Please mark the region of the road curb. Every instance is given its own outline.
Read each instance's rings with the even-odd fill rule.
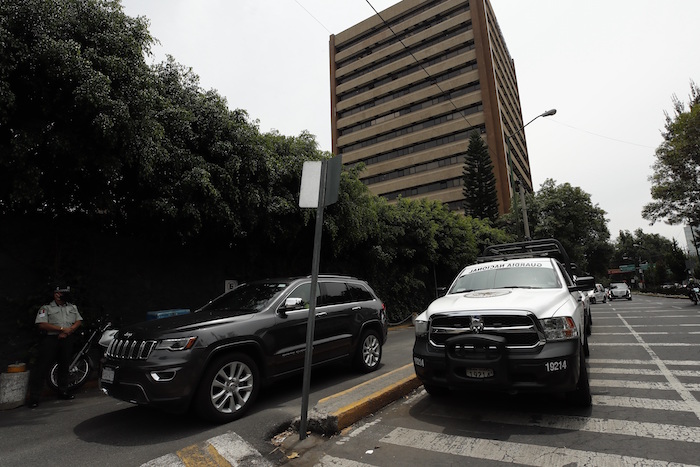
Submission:
[[[411,363],[342,392],[320,400],[308,414],[308,431],[326,436],[330,436],[336,433],[409,393],[422,384],[415,374],[412,362]],[[300,420],[296,419],[293,425],[295,429],[299,429]]]

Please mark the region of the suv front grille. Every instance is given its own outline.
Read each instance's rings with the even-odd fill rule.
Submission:
[[[107,356],[115,359],[138,360],[143,360],[147,359],[153,349],[154,349],[158,341],[152,340],[140,340],[118,339],[114,339],[110,344],[106,352]]]
[[[506,339],[506,347],[513,349],[532,349],[543,343],[545,339],[538,327],[537,318],[529,312],[510,312],[506,314],[495,313],[491,314],[469,313],[463,312],[461,313],[451,313],[447,315],[435,315],[430,319],[429,338],[432,345],[443,348],[447,339],[454,336],[467,333],[474,334],[472,330],[472,317],[478,316],[483,324],[483,328],[478,334],[501,336]]]

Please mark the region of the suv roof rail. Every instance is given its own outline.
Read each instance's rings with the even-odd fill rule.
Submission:
[[[572,264],[563,246],[557,239],[541,239],[487,246],[480,257],[476,258],[478,263],[501,260],[526,258],[541,257],[557,258],[565,267],[569,275],[573,276],[572,272]]]
[[[339,274],[325,273],[318,274],[319,279],[320,278],[332,278],[343,279],[347,279],[360,280],[355,277],[347,275]],[[311,278],[313,276],[308,274],[307,278]]]

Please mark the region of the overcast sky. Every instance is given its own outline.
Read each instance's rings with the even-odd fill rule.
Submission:
[[[691,79],[700,85],[700,51],[698,31],[700,0],[588,0],[490,0],[515,63],[525,123],[550,108],[557,108],[557,115],[538,119],[525,129],[535,190],[547,179],[580,187],[591,195],[593,203],[606,211],[613,241],[621,230],[643,229],[645,233],[658,233],[686,247],[682,226],[652,225],[641,217],[642,206],[650,201],[650,177],[656,148],[661,144],[666,112],[672,112],[672,95],[687,103]],[[126,15],[148,17],[151,34],[158,40],[149,63],[162,62],[167,54],[199,75],[202,88],[216,90],[227,99],[230,109],[245,109],[264,133],[274,129],[287,136],[298,136],[304,129],[315,135],[320,149],[331,151],[328,35],[338,33],[375,14],[370,3],[378,12],[398,2],[394,0],[279,0],[122,0]]]

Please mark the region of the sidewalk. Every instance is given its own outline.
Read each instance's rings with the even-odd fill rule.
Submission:
[[[308,413],[308,436],[301,441],[298,433],[300,418],[296,419],[288,431],[278,434],[273,442],[282,453],[290,460],[299,457],[306,451],[324,442],[331,436],[367,416],[372,414],[394,401],[408,394],[422,384],[416,376],[411,363],[342,392],[321,400]],[[142,465],[142,467],[184,467],[194,462],[199,466],[234,466],[243,465],[268,466],[272,465],[257,451],[234,433],[230,432],[210,439],[203,443],[187,447],[176,453],[160,457]]]

